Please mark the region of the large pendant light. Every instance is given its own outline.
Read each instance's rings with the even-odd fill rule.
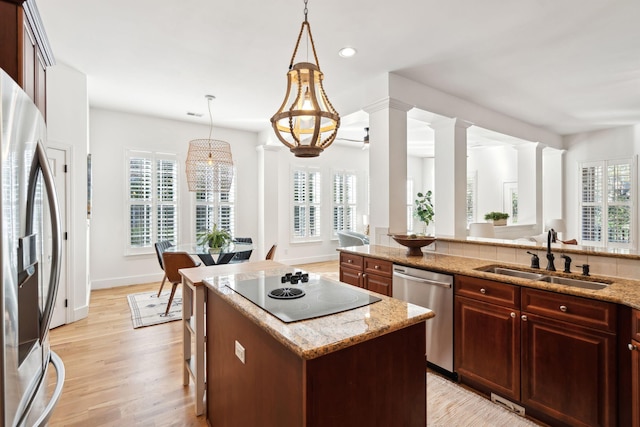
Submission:
[[[296,157],[316,157],[335,140],[340,123],[340,117],[328,99],[322,84],[324,76],[320,69],[309,23],[307,19],[308,10],[307,6],[308,0],[305,0],[304,19],[289,66],[289,71],[287,75],[287,89],[283,103],[277,112],[271,119],[273,128],[279,140],[290,149]],[[305,28],[312,48],[315,63],[301,62],[294,64],[295,57]]]
[[[233,162],[230,144],[224,141],[211,139],[213,125],[211,109],[211,101],[216,97],[212,95],[206,95],[205,97],[208,101],[208,106],[210,122],[209,137],[206,139],[195,139],[190,141],[189,146],[186,163],[186,172],[189,190],[193,192],[214,192],[218,193],[230,191],[233,177]]]

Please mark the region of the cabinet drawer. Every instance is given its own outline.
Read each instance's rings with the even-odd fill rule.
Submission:
[[[518,309],[520,308],[520,296],[519,287],[513,285],[482,279],[465,276],[460,276],[456,275],[454,283],[455,294],[486,302]]]
[[[633,310],[632,313],[632,339],[637,340],[635,341],[640,341],[640,310]]]
[[[522,311],[538,314],[547,317],[570,322],[575,324],[611,332],[616,332],[616,317],[617,313],[615,304],[563,294],[526,288],[522,288]]]
[[[364,287],[369,290],[375,292],[388,296],[392,296],[392,278],[375,274],[368,274],[368,273],[364,275],[364,279],[365,283]]]
[[[363,256],[359,255],[341,252],[340,255],[340,264],[342,267],[353,268],[357,269],[362,270],[363,266]]]
[[[370,258],[364,258],[364,271],[367,273],[371,273],[383,276],[391,277],[393,269],[393,263],[388,261]]]

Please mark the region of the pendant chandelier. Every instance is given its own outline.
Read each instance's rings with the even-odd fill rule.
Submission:
[[[271,119],[273,128],[279,140],[290,149],[296,157],[316,157],[335,140],[340,123],[340,117],[328,99],[322,84],[324,76],[320,69],[315,47],[307,17],[308,11],[307,6],[308,0],[304,0],[304,18],[290,63],[287,78],[287,89],[283,103],[277,112]],[[305,28],[311,45],[315,63],[301,62],[294,64],[295,57]]]
[[[212,95],[204,95],[208,102],[208,106],[210,122],[209,135],[208,139],[197,139],[189,141],[189,146],[186,163],[186,172],[189,191],[196,192],[213,192],[218,193],[230,191],[233,177],[233,162],[230,144],[224,141],[211,139],[213,125],[211,109],[211,101],[216,98]]]

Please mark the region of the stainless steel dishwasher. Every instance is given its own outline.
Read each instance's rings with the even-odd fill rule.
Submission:
[[[454,377],[453,370],[453,276],[394,264],[393,269],[393,276],[392,297],[433,310],[437,316],[426,321],[426,352],[428,365],[444,374]]]

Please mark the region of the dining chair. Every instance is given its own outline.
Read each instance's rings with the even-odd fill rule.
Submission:
[[[250,257],[252,253],[252,250],[237,252],[234,256],[230,262],[232,263],[236,263],[249,261]],[[241,243],[253,243],[252,238],[250,237],[238,237],[234,238],[234,242]]]
[[[172,289],[164,316],[168,316],[170,310],[177,286],[182,282],[182,278],[179,273],[179,269],[195,267],[198,265],[187,252],[164,252],[163,257],[165,272],[168,281],[172,283]]]
[[[163,255],[164,251],[172,246],[171,242],[167,240],[163,240],[155,243],[155,249],[157,256],[159,264],[163,271],[165,270],[164,265],[163,259]],[[157,295],[159,297],[162,291],[164,285],[167,278],[166,271],[163,276],[163,277],[159,291]]]
[[[265,259],[267,260],[271,260],[274,258],[277,246],[277,244],[274,244],[270,249],[266,255]]]

